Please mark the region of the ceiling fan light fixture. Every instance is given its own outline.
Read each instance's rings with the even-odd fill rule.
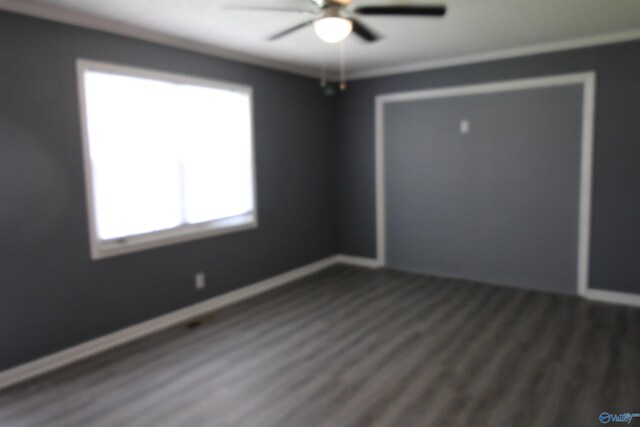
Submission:
[[[345,18],[333,16],[329,16],[317,20],[313,23],[314,31],[319,38],[325,42],[330,43],[336,43],[343,40],[352,32],[353,26],[351,21]]]

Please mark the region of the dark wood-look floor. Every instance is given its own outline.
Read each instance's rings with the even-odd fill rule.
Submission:
[[[0,393],[0,426],[169,426],[250,427],[517,426],[597,426],[600,412],[640,412],[640,310],[588,302],[581,299],[383,270],[376,271],[338,266],[216,313],[215,319],[196,329],[175,328],[18,387]]]

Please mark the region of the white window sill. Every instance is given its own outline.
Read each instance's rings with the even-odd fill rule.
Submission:
[[[141,251],[199,239],[251,229],[257,227],[257,218],[254,212],[247,214],[204,223],[183,226],[168,230],[163,230],[136,236],[132,236],[122,239],[92,242],[91,249],[91,259],[97,260]]]

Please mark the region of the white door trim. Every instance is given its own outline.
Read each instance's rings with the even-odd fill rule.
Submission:
[[[384,155],[384,108],[386,104],[427,99],[474,95],[579,84],[583,85],[582,133],[581,144],[580,191],[579,204],[577,282],[577,293],[584,296],[588,288],[592,180],[593,148],[596,78],[595,72],[589,72],[568,74],[467,85],[383,94],[375,96],[375,162],[377,259],[379,265],[386,266],[385,162]]]

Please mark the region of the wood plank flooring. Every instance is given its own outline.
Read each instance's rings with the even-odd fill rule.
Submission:
[[[640,412],[640,310],[590,302],[571,297],[518,290],[458,280],[436,278],[400,272],[337,266],[216,313],[214,319],[195,329],[175,328],[0,393],[0,426],[88,426],[329,427],[470,426],[597,426],[600,412]]]

